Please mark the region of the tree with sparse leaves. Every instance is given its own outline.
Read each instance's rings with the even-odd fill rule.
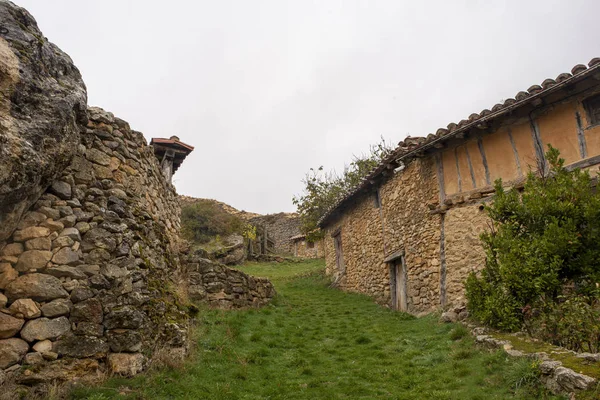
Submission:
[[[351,163],[345,167],[343,173],[339,174],[334,171],[325,172],[322,166],[318,168],[311,168],[303,180],[305,187],[303,193],[293,197],[293,202],[296,206],[301,220],[301,232],[307,236],[308,241],[316,241],[324,236],[317,225],[320,218],[346,194],[360,183],[363,178],[383,159],[394,149],[382,138],[380,143],[370,147],[369,153],[354,157]]]

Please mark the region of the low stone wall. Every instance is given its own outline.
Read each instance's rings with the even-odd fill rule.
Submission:
[[[102,371],[132,376],[144,367],[148,356],[158,347],[174,347],[183,355],[186,344],[187,316],[177,308],[172,278],[178,267],[176,256],[180,212],[174,188],[164,179],[151,147],[147,145],[141,133],[131,130],[127,123],[98,108],[89,108],[89,123],[81,128],[81,142],[70,165],[22,218],[16,230],[0,248],[0,370],[12,374],[18,383],[31,384],[52,380],[67,380],[76,375],[94,376]],[[20,369],[21,364],[30,365],[34,368]]]
[[[254,307],[259,307],[268,303],[277,294],[271,282],[265,278],[259,278],[250,276],[241,271],[233,269],[194,254],[186,256],[184,263],[189,282],[188,293],[191,300],[196,302],[205,301],[212,307],[227,309]]]

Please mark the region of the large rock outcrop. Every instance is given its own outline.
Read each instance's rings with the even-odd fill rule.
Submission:
[[[39,197],[55,178],[69,163],[79,144],[79,132],[78,123],[85,123],[87,98],[86,89],[79,72],[68,55],[46,39],[38,28],[35,19],[25,10],[6,0],[0,0],[0,242],[10,236],[22,215]]]

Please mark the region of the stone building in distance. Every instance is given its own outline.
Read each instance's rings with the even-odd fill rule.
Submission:
[[[300,234],[290,238],[290,240],[293,244],[294,248],[294,257],[307,258],[324,258],[324,241],[321,239],[317,241],[313,241],[307,240],[306,235]]]
[[[521,188],[529,169],[547,168],[544,152],[549,144],[559,149],[569,168],[583,168],[596,172],[600,163],[600,58],[595,58],[587,65],[576,65],[571,72],[561,74],[555,79],[548,79],[491,108],[471,115],[457,124],[453,123],[426,137],[408,137],[355,188],[323,216],[319,224],[325,232],[325,250],[327,271],[342,289],[365,293],[394,308],[418,314],[464,303],[464,282],[469,271],[482,269],[485,256],[478,237],[489,225],[482,204],[493,199],[493,182],[500,177],[507,187]]]

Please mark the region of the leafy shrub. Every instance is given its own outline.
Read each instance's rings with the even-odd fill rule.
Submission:
[[[597,296],[570,295],[572,296],[560,296],[555,303],[551,303],[534,318],[526,318],[525,323],[529,332],[533,335],[551,343],[580,352],[588,352],[595,353],[600,352],[600,305]]]
[[[557,337],[579,327],[575,322],[579,320],[579,316],[591,312],[596,301],[596,283],[600,278],[600,197],[592,187],[592,180],[588,172],[579,170],[567,171],[557,149],[550,147],[546,155],[550,167],[549,172],[540,174],[529,172],[522,195],[513,189],[505,191],[501,179],[495,182],[495,201],[485,208],[492,221],[491,230],[481,236],[486,253],[486,264],[480,275],[471,273],[466,282],[468,306],[471,315],[490,326],[511,331],[534,325],[533,320],[545,314],[548,326],[554,326]],[[571,313],[563,322],[554,321],[548,316],[558,312]],[[571,287],[570,296],[575,296],[570,302],[560,298],[566,286]],[[565,324],[572,326],[567,330]]]
[[[216,236],[226,236],[235,233],[243,233],[246,229],[243,221],[238,217],[229,213],[217,203],[213,201],[205,199],[201,199],[193,204],[182,208],[181,216],[182,234],[187,239],[199,243],[206,243]]]

